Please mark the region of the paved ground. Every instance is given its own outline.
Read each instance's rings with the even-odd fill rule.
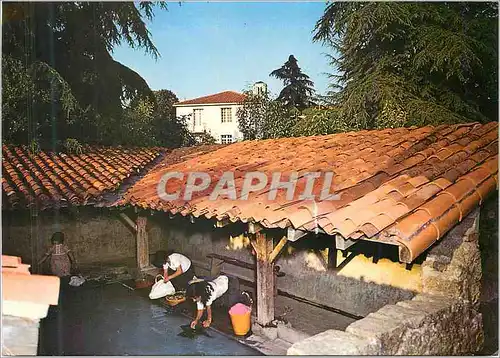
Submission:
[[[119,283],[93,285],[89,283],[84,286],[67,290],[62,296],[60,305],[51,310],[48,317],[42,320],[39,355],[209,355],[259,355],[260,353],[211,329],[207,331],[211,337],[198,336],[194,339],[177,336],[182,331],[180,325],[190,324],[190,319],[176,312],[168,310],[156,301],[152,301],[135,291],[131,290]]]
[[[329,329],[344,330],[354,319],[300,302],[284,296],[277,296],[275,302],[276,318],[289,322],[294,329],[309,335],[314,335]],[[485,346],[481,354],[491,354],[498,350],[498,278],[497,274],[488,277],[488,271],[485,271],[481,310],[483,315],[485,334]],[[289,344],[279,338],[273,341],[263,341],[254,335],[248,335],[246,344],[255,347],[265,354],[284,355]],[[213,327],[227,337],[237,338],[233,335],[230,321],[226,311],[218,310],[214,315]],[[105,267],[95,267],[96,271],[101,272],[102,279],[117,278],[125,279],[130,276],[118,265],[109,270],[110,274],[102,276]],[[191,307],[187,304],[177,306],[173,311],[181,314],[191,316]],[[149,289],[135,291],[146,297]],[[131,281],[129,285],[133,288],[135,282]],[[157,300],[162,306],[166,307],[161,300]],[[251,290],[248,286],[241,289]]]
[[[275,314],[276,318],[290,323],[294,329],[301,331],[308,335],[314,335],[329,329],[333,329],[344,330],[354,319],[323,309],[279,295],[275,298]],[[131,278],[130,274],[127,278],[127,270],[124,264],[117,263],[104,266],[93,267],[93,270],[89,270],[88,276],[92,276],[96,279],[121,279]],[[226,312],[219,312],[219,323],[216,328],[223,332],[232,335],[231,324]],[[191,311],[187,305],[181,305],[175,309],[186,314]],[[241,288],[249,291],[253,291],[251,287],[242,286]],[[128,285],[134,286],[133,280]]]
[[[277,318],[281,318],[290,323],[292,327],[309,335],[314,335],[329,329],[345,330],[348,325],[355,321],[354,319],[346,317],[342,315],[309,305],[284,296],[278,296],[275,301],[275,315]]]

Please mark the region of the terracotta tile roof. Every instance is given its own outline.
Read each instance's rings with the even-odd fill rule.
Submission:
[[[127,192],[122,203],[184,215],[247,222],[258,222],[266,228],[284,228],[289,226],[306,231],[321,230],[328,234],[338,234],[345,238],[359,239],[370,238],[400,245],[400,260],[410,262],[461,220],[498,187],[498,124],[493,122],[483,125],[475,123],[467,124],[388,129],[372,131],[361,131],[322,136],[239,142],[218,150],[149,173]],[[298,188],[305,188],[304,172],[334,172],[331,192],[341,195],[339,200],[302,200],[298,196],[303,190],[296,190],[293,200],[286,200],[284,190],[279,191],[275,201],[267,198],[269,188],[250,194],[249,200],[231,200],[224,196],[209,201],[209,195],[221,174],[226,171],[234,172],[236,189],[239,196],[245,172],[258,171],[268,174],[278,171],[285,173],[295,171],[299,172]],[[191,172],[208,172],[212,178],[211,186],[203,192],[195,193],[189,203],[181,200],[167,202],[158,198],[157,187],[161,177],[166,171]],[[186,176],[183,181],[171,179],[168,183],[167,192],[173,193],[185,186]],[[313,194],[320,193],[323,183],[318,179],[313,188]]]
[[[80,154],[71,154],[42,152],[31,154],[26,147],[15,147],[2,145],[2,181],[3,209],[22,208],[37,206],[42,210],[49,207],[75,205],[86,205],[98,201],[103,195],[116,189],[129,177],[155,161],[166,150],[162,148],[141,148],[135,149],[95,147],[84,147]]]
[[[205,145],[189,147],[179,148],[173,150],[169,153],[154,167],[145,174],[150,178],[160,177],[165,171],[165,169],[175,164],[185,161],[197,158],[207,153],[226,147],[228,145],[217,144],[212,145]],[[115,206],[129,205],[128,197],[139,194],[144,189],[150,189],[151,183],[147,180],[139,180],[131,186],[123,196],[112,205]]]
[[[246,97],[245,95],[237,92],[231,91],[225,91],[219,93],[201,97],[180,102],[179,102],[174,105],[191,105],[208,104],[231,103],[241,103]]]

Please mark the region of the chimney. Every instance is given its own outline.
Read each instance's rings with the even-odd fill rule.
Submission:
[[[267,86],[264,82],[260,81],[257,81],[253,86],[253,87],[252,91],[254,95],[263,95],[267,94]]]

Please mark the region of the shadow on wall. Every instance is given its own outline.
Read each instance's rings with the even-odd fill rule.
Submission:
[[[75,257],[79,264],[96,264],[136,257],[136,246],[135,237],[128,227],[119,220],[117,211],[104,208],[83,208],[73,209],[63,208],[58,211],[48,210],[41,212],[34,216],[27,210],[10,212],[2,211],[2,249],[3,253],[22,257],[23,261],[33,265],[37,262],[50,247],[50,238],[54,232],[61,231],[65,233],[66,243],[74,253]],[[149,245],[154,249],[160,249],[158,243],[153,241]]]
[[[498,281],[498,218],[498,193],[496,193],[486,201],[481,209],[480,215],[479,232],[479,242],[481,253],[481,260],[483,273],[482,277],[481,308],[483,315],[483,322],[485,338],[484,348],[481,354],[492,355],[498,352],[498,310],[498,294],[499,290]]]
[[[328,269],[325,260],[325,250],[332,241],[326,236],[310,237],[299,240],[285,248],[276,263],[287,276],[278,278],[278,287],[289,293],[350,312],[362,315],[367,314],[387,304],[413,297],[417,291],[420,272],[419,265],[414,265],[411,270],[406,270],[404,266],[388,258],[392,253],[383,249],[376,264],[371,258],[370,245],[366,246],[361,242],[352,247],[353,259],[339,271]],[[166,215],[154,215],[150,225],[162,227],[160,231],[167,247],[185,254],[195,261],[208,266],[210,262],[206,256],[213,253],[229,256],[250,263],[254,261],[245,231],[246,227],[242,224],[233,224],[223,228],[214,228],[213,223],[207,220],[198,220],[193,224],[186,218],[166,219]],[[245,277],[254,278],[252,271],[228,265],[222,269]],[[339,263],[343,258],[339,252]],[[281,237],[277,231],[275,237]]]
[[[317,271],[327,271],[329,259],[334,262],[335,268],[329,268],[332,272],[340,276],[360,279],[364,276],[364,281],[378,284],[387,285],[420,293],[422,289],[421,278],[422,271],[421,267],[422,257],[410,266],[399,262],[398,250],[397,246],[365,241],[360,241],[344,251],[336,250],[336,263],[332,258],[334,249],[330,247],[332,243],[332,238],[322,235],[304,240],[300,240],[289,245],[287,252],[281,259],[286,260],[295,252],[306,251],[305,258],[306,266]]]
[[[481,209],[480,215],[479,232],[479,240],[483,272],[484,277],[488,279],[490,278],[495,279],[498,283],[498,226],[499,222],[498,211],[498,192],[486,201]]]

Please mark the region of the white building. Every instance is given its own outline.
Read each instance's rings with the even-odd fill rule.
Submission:
[[[227,144],[243,139],[243,135],[238,127],[237,111],[247,95],[232,91],[225,91],[218,93],[193,99],[187,100],[174,104],[177,117],[183,116],[187,116],[188,129],[195,134],[206,132],[210,134],[215,138],[217,143]],[[268,91],[265,83],[261,82],[256,82],[253,87],[253,94],[262,94]]]
[[[241,106],[241,102],[247,97],[243,94],[232,91],[227,91],[176,103],[174,106],[176,109],[176,116],[189,116],[187,119],[188,129],[195,134],[206,132],[212,135],[218,143],[226,144],[243,139],[243,134],[239,131],[236,113]]]

